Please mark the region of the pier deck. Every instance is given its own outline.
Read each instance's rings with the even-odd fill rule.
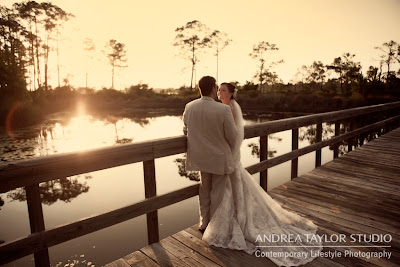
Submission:
[[[343,253],[347,250],[355,252],[391,252],[391,259],[372,257],[368,258],[345,256],[331,258],[323,257],[317,258],[305,266],[398,266],[400,260],[400,127],[326,164],[296,178],[270,191],[269,194],[285,208],[308,218],[318,225],[319,229],[318,234],[336,235],[344,234],[348,237],[352,234],[371,234],[392,236],[391,242],[374,242],[336,243],[334,248],[331,243],[324,243],[323,252],[332,252],[339,251]],[[197,230],[195,225],[163,239],[159,242],[145,247],[107,265],[112,266],[275,266],[268,258],[258,258],[240,251],[212,247],[202,240],[202,234]]]

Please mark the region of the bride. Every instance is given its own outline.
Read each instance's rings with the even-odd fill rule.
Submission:
[[[311,221],[284,209],[276,202],[259,186],[241,164],[240,159],[240,149],[244,136],[244,128],[241,108],[235,100],[237,90],[231,83],[222,83],[218,91],[218,98],[225,104],[230,106],[239,134],[234,148],[232,152],[235,163],[235,169],[226,183],[222,199],[204,232],[203,239],[211,245],[230,249],[243,250],[250,254],[265,255],[276,264],[280,266],[297,266],[312,261],[322,249],[322,243],[312,238],[317,233],[317,226]]]

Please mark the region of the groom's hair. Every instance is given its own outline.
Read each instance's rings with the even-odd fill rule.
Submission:
[[[210,76],[203,76],[199,81],[198,86],[201,92],[201,95],[204,96],[209,96],[211,93],[212,89],[216,86],[216,79]]]

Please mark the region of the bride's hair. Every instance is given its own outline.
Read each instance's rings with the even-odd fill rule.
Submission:
[[[235,99],[236,98],[237,90],[234,85],[230,84],[232,83],[227,83],[225,82],[220,84],[222,85],[220,86],[225,85],[226,85],[230,93],[231,92],[232,94],[231,99]]]

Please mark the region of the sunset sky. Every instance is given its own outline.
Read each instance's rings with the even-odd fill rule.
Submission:
[[[176,35],[175,29],[193,20],[199,20],[210,28],[225,32],[234,41],[220,54],[219,73],[219,82],[236,80],[243,84],[246,80],[252,80],[257,68],[257,62],[248,56],[254,44],[263,41],[276,44],[280,50],[273,53],[269,59],[273,61],[283,59],[285,62],[274,69],[284,82],[292,81],[298,69],[303,65],[311,65],[313,61],[321,61],[325,64],[332,63],[333,59],[347,52],[356,54],[355,60],[361,62],[363,74],[370,65],[378,66],[379,52],[373,48],[391,40],[400,42],[400,0],[394,0],[342,0],[328,1],[314,0],[292,1],[249,0],[243,1],[236,0],[222,1],[213,0],[193,1],[189,0],[143,1],[115,0],[111,1],[87,0],[53,0],[52,3],[76,16],[64,25],[62,45],[60,46],[61,80],[68,75],[71,84],[76,87],[85,86],[85,68],[89,65],[89,87],[111,87],[111,68],[102,52],[107,41],[113,38],[126,45],[128,60],[128,68],[117,71],[115,79],[115,88],[120,89],[140,82],[145,83],[154,88],[177,88],[184,84],[190,85],[191,63],[179,57],[179,49],[172,45]],[[197,67],[197,80],[204,75],[216,76],[216,61],[213,50],[199,56],[200,61]],[[92,38],[96,46],[95,57],[88,64],[83,49],[84,38]],[[57,87],[56,62],[56,54],[53,50],[50,59],[50,84]],[[1,4],[9,7],[17,1],[1,0]]]

